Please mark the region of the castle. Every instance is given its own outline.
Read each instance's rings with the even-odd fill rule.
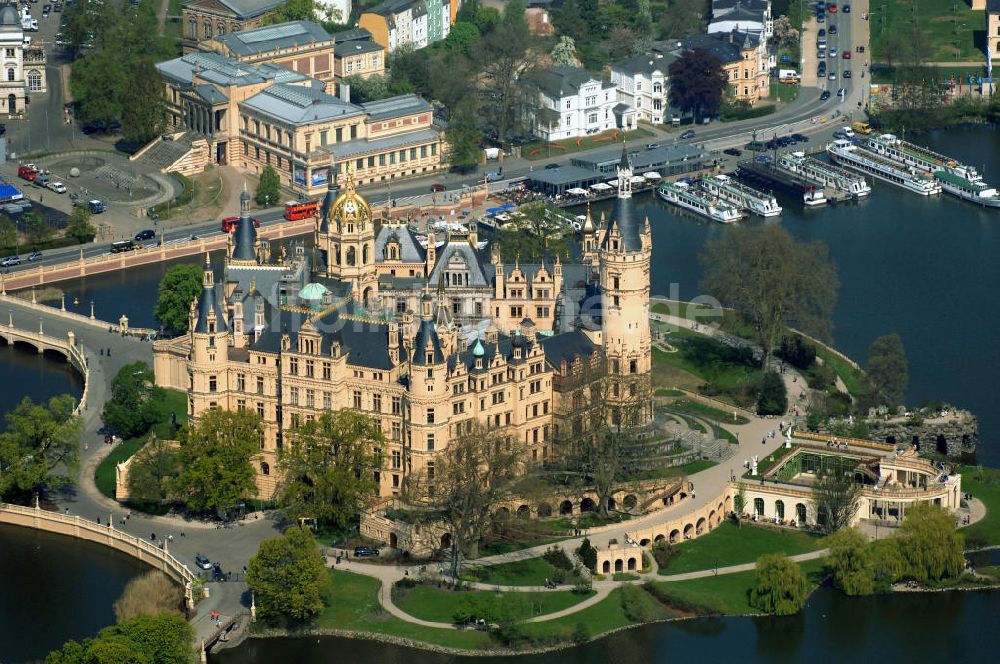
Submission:
[[[280,480],[274,464],[286,430],[325,411],[349,408],[377,417],[385,434],[384,467],[376,476],[383,497],[397,493],[411,473],[434,477],[435,457],[475,422],[506,430],[511,440],[523,446],[526,460],[540,464],[558,452],[559,441],[578,436],[599,420],[642,426],[652,421],[650,328],[648,322],[651,240],[648,218],[640,223],[631,204],[632,167],[623,149],[613,212],[595,224],[588,209],[579,263],[505,264],[473,226],[465,232],[428,233],[425,242],[403,223],[377,219],[347,173],[342,192],[333,176],[316,222],[312,253],[300,246],[272,261],[249,216],[249,196],[243,194],[241,219],[230,236],[221,284],[206,259],[202,294],[192,303],[188,335],[155,343],[154,360],[157,384],[187,391],[189,421],[212,408],[256,411],[265,423],[257,478],[261,497],[272,497]]]

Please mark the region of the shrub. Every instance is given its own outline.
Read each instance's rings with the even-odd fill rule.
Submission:
[[[656,561],[659,569],[667,569],[671,561],[682,553],[682,551],[665,540],[662,540],[653,544],[652,551],[653,556]]]
[[[638,623],[649,622],[655,617],[646,599],[644,591],[640,587],[633,585],[624,585],[619,589],[622,608],[625,617],[634,623]]]
[[[162,572],[152,571],[129,581],[118,600],[114,604],[114,611],[117,622],[121,623],[143,614],[152,615],[163,613],[170,613],[182,615],[180,608],[183,597],[183,592],[180,587],[165,576]]]
[[[765,374],[761,384],[757,404],[757,412],[761,415],[781,415],[785,413],[788,407],[786,387],[780,375],[773,371]]]
[[[550,580],[555,583],[560,584],[565,582],[567,575],[567,571],[562,568],[555,568],[553,572]]]
[[[799,369],[807,369],[815,362],[816,356],[816,347],[799,335],[793,334],[782,338],[777,354],[781,358],[793,366]]]
[[[584,644],[590,640],[590,630],[584,622],[577,622],[574,628],[572,636],[573,641],[578,644]]]
[[[585,538],[582,542],[580,547],[577,552],[584,565],[592,572],[596,572],[597,564],[597,551],[590,543],[589,538]]]
[[[592,579],[588,577],[581,577],[575,584],[572,592],[576,594],[589,594],[593,589]]]
[[[553,546],[548,548],[542,556],[544,560],[558,570],[568,571],[573,568],[573,563],[564,551],[560,548]]]

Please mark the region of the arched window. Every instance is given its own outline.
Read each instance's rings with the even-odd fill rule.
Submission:
[[[40,92],[42,89],[42,80],[41,73],[37,70],[32,70],[28,73],[27,78],[29,91],[36,92]]]
[[[763,516],[764,512],[764,502],[763,498],[754,498],[754,513],[758,516]]]
[[[15,81],[15,69],[13,68],[8,68],[7,71],[7,81]]]
[[[362,265],[368,264],[369,260],[369,245],[365,244],[362,249]]]
[[[204,38],[209,40],[212,36],[212,24],[210,20],[204,20]]]
[[[220,22],[217,25],[217,34],[221,36],[225,34],[226,32],[226,27],[224,23]]]
[[[261,474],[265,476],[268,476],[270,471],[269,464],[265,462],[261,462],[260,466],[261,470]]]
[[[354,247],[349,247],[347,251],[346,258],[346,264],[349,266],[354,266],[356,263],[356,251]]]
[[[190,39],[197,39],[197,21],[194,19],[190,19],[188,27],[188,35]]]

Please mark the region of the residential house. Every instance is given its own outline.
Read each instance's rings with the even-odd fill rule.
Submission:
[[[655,51],[636,55],[611,65],[611,82],[616,88],[618,101],[635,110],[639,120],[660,124],[670,119],[669,102],[669,65],[677,59],[677,53],[670,52]]]
[[[7,5],[0,8],[0,48],[2,52],[3,75],[0,75],[0,115],[15,116],[25,112],[26,87],[25,74],[25,57],[24,34],[19,13],[14,6]]]
[[[708,34],[721,33],[730,33],[735,30],[756,35],[760,38],[762,51],[768,54],[768,43],[773,34],[773,23],[770,0],[712,0],[711,20],[707,29]],[[768,55],[767,64],[769,72],[776,65],[773,56]]]
[[[362,13],[356,26],[370,31],[373,39],[390,53],[400,47],[405,46],[418,49],[446,38],[453,23],[459,0],[384,0],[386,1]]]
[[[191,0],[182,5],[183,53],[199,50],[199,42],[227,33],[255,28],[263,26],[266,17],[286,0]]]
[[[726,78],[730,82],[732,96],[737,101],[746,101],[752,105],[769,95],[769,76],[768,55],[765,50],[763,38],[758,34],[736,31],[725,33],[714,33],[688,38],[682,41],[682,50],[689,50],[703,49],[717,57],[722,63]]]
[[[620,103],[613,83],[596,78],[582,68],[568,66],[558,66],[539,74],[537,78],[540,100],[540,108],[535,117],[535,133],[547,141],[590,135],[615,128],[632,129],[636,126],[637,114],[624,103]]]

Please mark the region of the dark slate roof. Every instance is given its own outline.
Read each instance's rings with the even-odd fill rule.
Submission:
[[[221,293],[215,288],[203,287],[201,294],[200,292],[197,308],[197,320],[194,333],[208,333],[208,317],[211,311],[215,311],[217,324],[216,331],[220,333],[228,332],[225,308],[223,307]],[[211,269],[209,265],[206,269]]]
[[[469,271],[469,287],[486,287],[492,283],[492,272],[486,267],[488,262],[470,244],[465,237],[450,240],[441,248],[437,250],[436,262],[428,279],[428,283],[438,283],[441,273],[455,255],[460,256],[465,263]]]
[[[248,216],[242,216],[240,219],[234,232],[234,249],[231,259],[249,261],[256,261],[257,257],[255,247],[257,239],[257,233],[252,219]]]
[[[376,121],[400,117],[417,113],[430,111],[430,104],[416,94],[405,94],[381,100],[362,103],[361,107],[368,114],[371,121]]]
[[[602,81],[583,69],[571,66],[562,65],[540,73],[537,77],[537,82],[541,90],[551,98],[559,98],[578,94],[581,87],[593,79],[601,83],[602,88],[614,87],[610,82]]]
[[[385,0],[383,3],[364,11],[377,14],[384,16],[389,16],[394,14],[403,13],[408,9],[417,5],[423,5],[423,0]]]
[[[408,227],[404,225],[383,225],[380,229],[375,241],[375,261],[386,261],[386,246],[392,241],[399,243],[401,261],[407,263],[424,263],[426,259],[426,251],[417,241]]]
[[[483,349],[483,371],[487,370],[491,361],[498,353],[510,363],[522,362],[535,344],[529,339],[516,332],[513,336],[500,334],[496,343],[490,343],[481,338],[471,342],[466,349],[449,358],[449,370],[453,370],[457,362],[461,362],[469,372],[477,371],[475,367],[476,356],[474,350],[478,343]],[[520,360],[514,360],[514,349],[517,345],[522,348],[522,356]]]
[[[986,5],[986,11],[992,13],[1000,13],[1000,0],[987,0]],[[993,56],[995,57],[998,55],[994,52]]]
[[[649,75],[658,70],[666,77],[668,76],[668,69],[670,64],[677,59],[674,54],[664,55],[660,53],[644,53],[636,55],[613,64],[613,69],[633,74],[644,74]]]
[[[430,364],[427,360],[428,354],[432,355],[434,365],[444,362],[444,357],[439,339],[432,319],[425,319],[421,321],[414,339],[414,347],[412,364],[422,366]]]
[[[329,230],[328,217],[330,211],[339,193],[338,176],[339,178],[339,166],[334,164],[330,166],[330,171],[328,175],[328,187],[321,206],[320,213],[320,232],[325,233]]]
[[[632,198],[616,198],[611,214],[607,219],[607,226],[608,232],[604,238],[603,248],[607,248],[611,229],[617,227],[622,239],[625,251],[636,252],[642,250],[641,235],[641,223],[636,214],[633,203]]]
[[[589,358],[595,349],[599,350],[599,346],[595,345],[585,333],[578,329],[573,331],[554,335],[540,340],[547,362],[553,367],[558,368],[563,360],[570,364],[576,357]]]
[[[193,86],[194,91],[205,101],[210,104],[219,104],[227,101],[228,97],[214,86],[210,84],[200,84]]]
[[[233,55],[240,56],[250,56],[279,49],[294,48],[331,40],[331,36],[318,24],[307,21],[293,21],[284,23],[219,35],[215,39],[225,44]]]
[[[361,28],[355,28],[333,33],[333,37],[337,43],[353,41],[369,41],[373,38],[371,34],[367,29]]]
[[[351,55],[361,54],[383,50],[382,46],[375,42],[370,40],[362,40],[358,39],[337,43],[334,48],[334,54],[338,57],[343,57]]]
[[[714,55],[724,64],[736,62],[744,60],[740,51],[756,47],[759,42],[759,36],[744,32],[735,31],[731,32],[720,32],[695,36],[683,40],[684,49],[690,51],[702,49]]]

